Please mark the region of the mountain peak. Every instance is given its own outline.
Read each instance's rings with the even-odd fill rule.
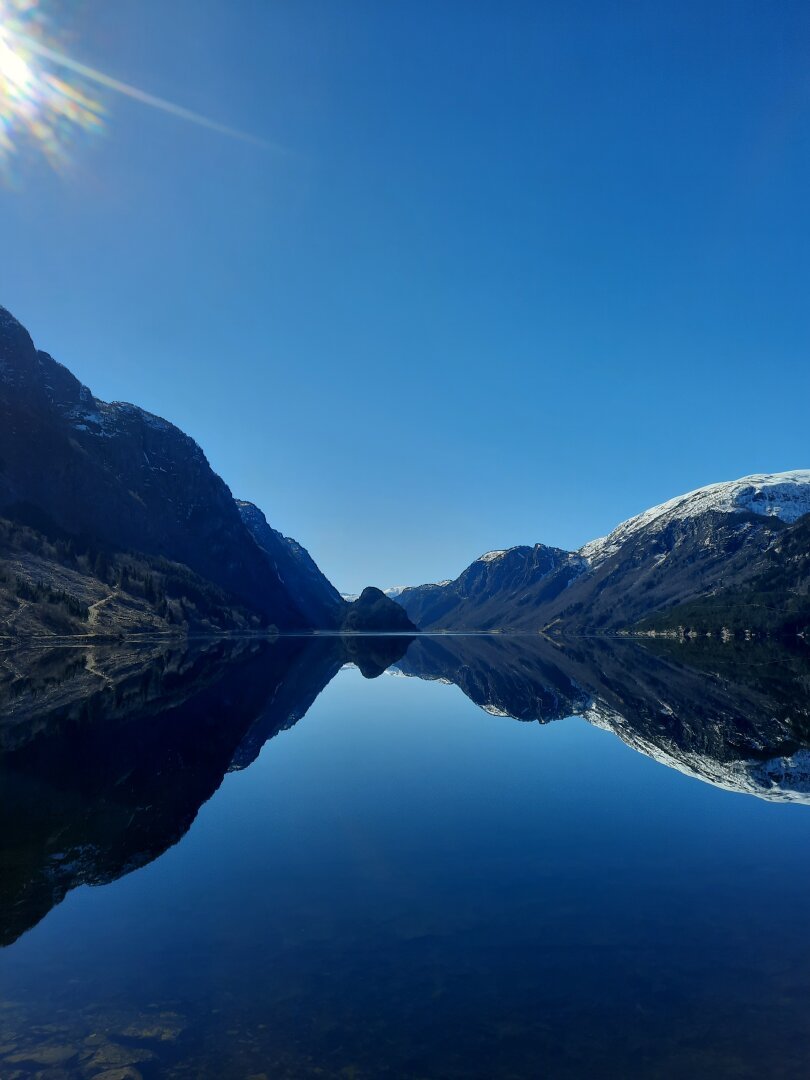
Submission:
[[[794,470],[789,472],[753,474],[736,480],[711,484],[679,496],[649,509],[621,523],[606,536],[589,542],[580,549],[579,554],[595,565],[615,554],[624,543],[643,530],[659,531],[674,521],[683,520],[709,512],[724,513],[750,513],[768,517],[777,517],[788,525],[810,512],[810,470]]]

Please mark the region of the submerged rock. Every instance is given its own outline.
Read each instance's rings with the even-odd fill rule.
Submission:
[[[77,1057],[79,1052],[77,1047],[69,1044],[56,1044],[36,1046],[14,1053],[5,1059],[8,1064],[34,1065],[46,1067],[53,1066],[62,1066],[67,1064]]]

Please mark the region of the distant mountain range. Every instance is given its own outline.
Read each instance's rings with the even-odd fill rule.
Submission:
[[[131,404],[102,402],[51,356],[36,349],[29,334],[7,310],[0,307],[0,635],[97,635],[180,630],[340,629],[346,620],[371,623],[378,629],[413,629],[402,609],[374,592],[350,605],[341,598],[302,546],[271,528],[261,512],[250,503],[237,502],[222,479],[213,472],[200,447],[174,425]]]
[[[487,552],[469,566],[454,580],[391,591],[421,630],[540,631],[547,633],[640,631],[645,632],[756,633],[797,635],[810,627],[810,469],[777,474],[755,475],[731,482],[711,485],[671,500],[621,524],[608,535],[572,552],[542,545]]]

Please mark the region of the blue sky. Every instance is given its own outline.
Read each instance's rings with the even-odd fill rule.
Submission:
[[[69,55],[128,83],[277,144],[278,150],[229,139],[118,95],[106,94],[107,131],[74,144],[70,169],[58,175],[30,154],[20,164],[14,189],[0,189],[0,300],[27,324],[38,343],[69,366],[102,397],[136,402],[170,419],[197,438],[236,495],[258,502],[274,526],[303,541],[340,589],[452,577],[486,549],[539,541],[575,547],[643,508],[696,486],[753,472],[807,467],[810,388],[810,7],[803,3],[696,3],[274,2],[270,0],[86,0],[55,5]]]

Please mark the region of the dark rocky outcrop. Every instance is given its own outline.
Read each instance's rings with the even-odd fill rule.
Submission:
[[[416,633],[416,627],[401,606],[389,598],[380,590],[374,587],[366,587],[359,598],[349,605],[341,628],[346,632],[357,632],[380,633],[391,632]]]

